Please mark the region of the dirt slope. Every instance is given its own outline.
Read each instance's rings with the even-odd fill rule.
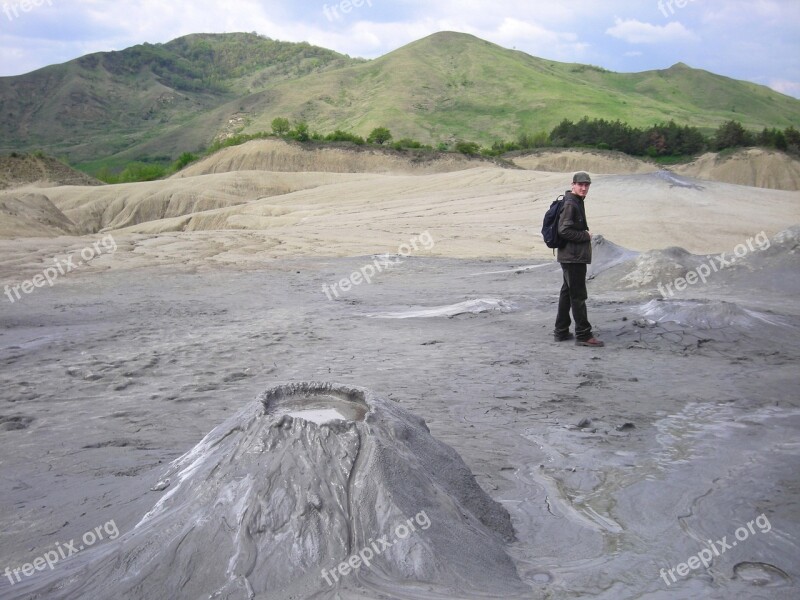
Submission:
[[[679,166],[673,169],[677,173],[701,179],[725,182],[748,186],[794,191],[800,190],[800,161],[783,153],[756,148],[752,148],[739,151],[731,155],[722,155],[715,153],[707,153],[688,165]]]
[[[0,155],[0,189],[5,189],[33,183],[37,183],[42,186],[55,185],[103,185],[100,181],[70,167],[51,157],[28,154]]]
[[[485,159],[468,157],[458,154],[437,154],[400,152],[372,147],[345,146],[309,146],[277,140],[268,139],[252,141],[238,146],[226,148],[182,170],[173,178],[183,178],[204,174],[251,170],[283,172],[391,173],[431,173],[448,172],[493,164]]]
[[[555,151],[543,151],[517,156],[510,159],[514,164],[525,169],[552,172],[564,172],[585,171],[595,174],[628,174],[654,172],[659,169],[658,165],[634,158],[619,152],[611,152],[572,150],[559,150]]]
[[[732,154],[706,153],[691,163],[669,167],[669,170],[682,175],[699,179],[747,186],[790,191],[800,191],[800,161],[784,153],[751,147]],[[573,150],[546,150],[508,158],[517,166],[531,170],[568,173],[578,171],[586,171],[593,174],[630,174],[655,172],[662,168],[657,164],[616,152]]]
[[[186,243],[227,247],[234,262],[277,256],[355,256],[398,251],[398,246],[427,231],[436,243],[423,254],[456,257],[553,257],[540,238],[541,218],[550,202],[568,187],[569,174],[491,168],[425,175],[381,175],[377,174],[234,172],[140,184],[94,188],[60,187],[38,191],[65,217],[84,233],[144,234],[166,254],[186,252]],[[799,193],[692,180],[658,173],[630,175],[598,175],[586,203],[590,230],[637,252],[677,245],[695,253],[727,251],[764,230],[769,236],[800,222]],[[177,243],[171,251],[163,245],[172,240]],[[53,235],[43,224],[40,235]]]

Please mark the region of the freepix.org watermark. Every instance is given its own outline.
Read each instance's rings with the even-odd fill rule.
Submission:
[[[343,18],[339,13],[348,14],[355,8],[362,8],[365,4],[372,8],[372,0],[342,0],[341,2],[329,7],[326,3],[323,7],[323,12],[329,21],[333,22],[335,20]]]
[[[4,13],[10,21],[20,16],[20,12],[31,12],[34,8],[39,7],[46,3],[51,7],[53,4],[52,0],[18,0],[20,1],[4,2],[2,9]]]
[[[52,570],[57,563],[105,539],[104,534],[111,540],[116,539],[120,533],[115,522],[112,520],[85,533],[78,542],[74,538],[67,543],[57,543],[55,549],[46,552],[28,563],[16,568],[6,567],[4,574],[13,585],[22,581],[21,575],[28,578],[38,571],[42,571],[46,568]]]
[[[739,542],[743,542],[756,533],[755,525],[761,533],[765,534],[771,531],[771,525],[766,515],[763,513],[755,519],[750,521],[744,526],[737,528],[734,534],[736,539],[728,543],[727,536],[723,536],[721,540],[714,541],[708,540],[708,548],[704,548],[699,552],[691,557],[687,561],[669,569],[660,568],[660,576],[668,586],[677,582],[675,571],[679,577],[685,577],[693,570],[701,569],[699,567],[708,568],[712,563],[714,558],[737,546]]]
[[[686,276],[677,278],[671,283],[665,285],[660,281],[657,287],[663,298],[672,297],[676,291],[683,291],[690,285],[694,285],[700,282],[705,283],[710,275],[730,267],[739,259],[744,258],[747,254],[756,250],[756,245],[760,251],[767,250],[771,245],[767,234],[763,231],[757,235],[748,239],[745,243],[737,245],[733,252],[734,256],[726,259],[726,252],[714,257],[710,257],[710,262],[702,264],[694,270],[689,271]]]
[[[113,237],[109,234],[83,249],[79,253],[82,260],[75,263],[75,254],[68,255],[64,261],[54,258],[55,265],[44,269],[41,273],[19,284],[13,285],[5,285],[4,292],[11,304],[22,298],[20,291],[24,294],[30,294],[37,288],[43,287],[47,284],[52,287],[58,278],[89,263],[98,256],[105,253],[114,253],[117,249],[117,245]]]
[[[363,565],[369,568],[373,559],[382,554],[384,550],[391,548],[395,543],[388,540],[388,536],[384,536],[374,540],[370,539],[367,546],[351,556],[332,570],[322,569],[321,574],[329,586],[333,586],[334,582],[338,582],[340,577],[343,577],[359,569]],[[431,526],[431,522],[425,511],[421,511],[415,516],[396,526],[394,530],[395,538],[401,540],[405,539],[415,532],[418,525],[421,530],[426,530]]]
[[[665,18],[675,14],[675,8],[683,8],[687,6],[690,2],[694,2],[696,0],[658,0],[658,7],[660,11],[661,11]]]
[[[370,284],[375,275],[403,262],[402,258],[407,257],[414,251],[418,251],[421,243],[425,250],[430,250],[435,244],[430,232],[426,231],[410,240],[407,244],[401,244],[398,249],[397,256],[388,256],[384,258],[376,258],[372,263],[368,264],[353,272],[349,277],[331,285],[323,284],[322,289],[329,300],[340,297],[337,288],[342,292],[347,292],[353,287],[365,282]]]

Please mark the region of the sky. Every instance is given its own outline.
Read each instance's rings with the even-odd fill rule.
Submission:
[[[143,42],[162,43],[190,33],[255,32],[277,40],[311,43],[355,57],[375,58],[437,31],[459,31],[545,59],[596,65],[616,72],[634,72],[666,68],[678,62],[723,75],[764,85],[800,99],[800,0],[506,0],[194,0],[190,2],[162,0],[0,0],[0,76],[16,75],[99,51],[120,50]]]

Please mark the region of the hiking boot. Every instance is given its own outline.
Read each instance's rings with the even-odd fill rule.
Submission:
[[[604,347],[605,343],[596,338],[593,337],[586,340],[576,340],[576,346],[599,347]]]
[[[574,335],[570,332],[567,332],[562,334],[558,333],[554,333],[554,341],[559,342],[566,341],[574,339]]]

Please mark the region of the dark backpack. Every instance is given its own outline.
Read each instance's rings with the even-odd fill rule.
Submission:
[[[559,249],[564,248],[567,242],[558,235],[558,231],[559,217],[564,205],[565,197],[561,194],[557,199],[553,201],[544,216],[542,229],[541,232],[545,243],[548,248]]]

